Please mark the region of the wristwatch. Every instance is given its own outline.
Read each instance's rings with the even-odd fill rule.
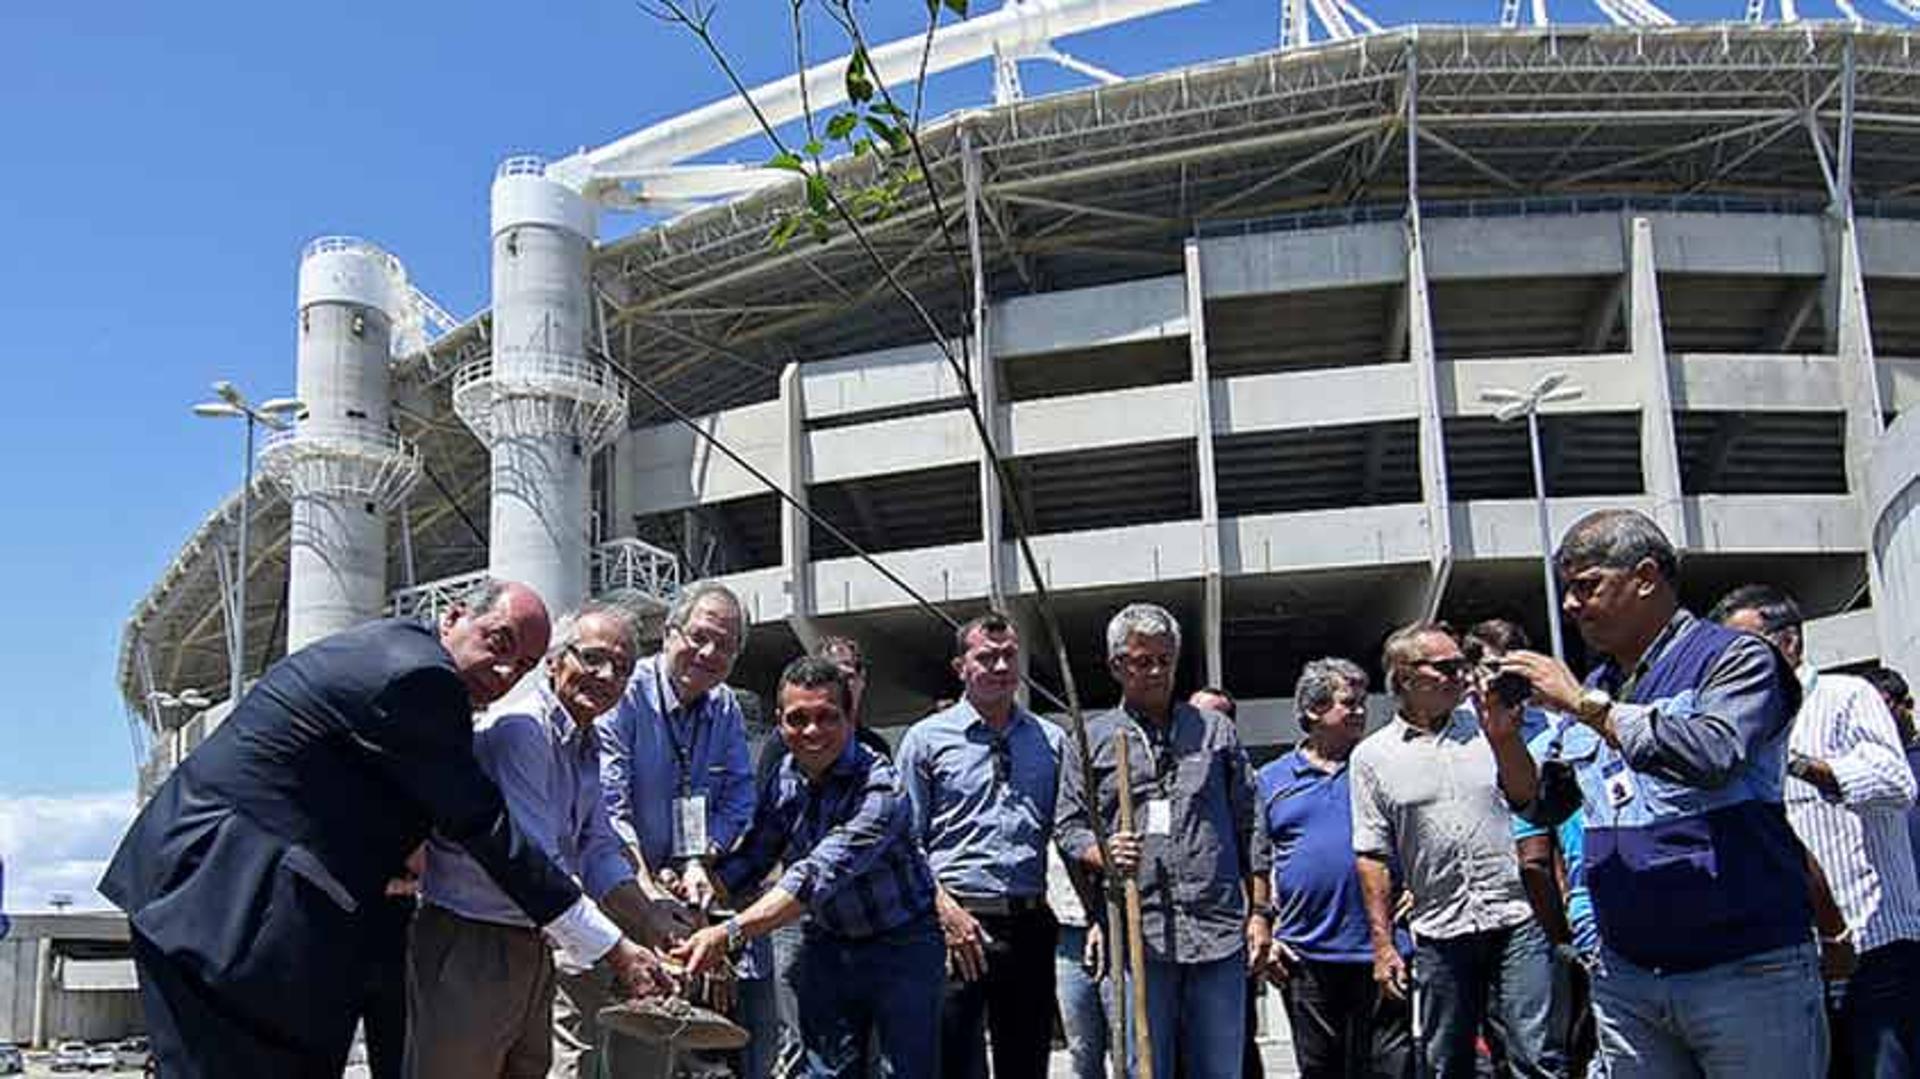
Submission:
[[[1578,719],[1590,725],[1597,724],[1605,718],[1614,705],[1614,700],[1604,689],[1590,688],[1582,692],[1575,705],[1575,712]]]
[[[737,954],[744,946],[746,942],[744,930],[737,917],[727,918],[723,925],[726,936],[726,943],[727,951],[731,954]]]

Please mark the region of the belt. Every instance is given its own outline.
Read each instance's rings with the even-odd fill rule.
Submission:
[[[961,908],[974,915],[1007,916],[1032,912],[1046,909],[1047,905],[1044,896],[1018,897],[955,897],[955,901]]]

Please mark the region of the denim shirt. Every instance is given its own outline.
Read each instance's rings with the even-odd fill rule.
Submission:
[[[731,689],[719,684],[691,703],[680,703],[664,670],[665,657],[657,655],[639,663],[618,706],[597,722],[601,756],[602,784],[612,825],[625,841],[638,847],[653,872],[667,865],[672,858],[674,799],[683,792],[706,796],[709,854],[729,849],[752,819],[755,791],[742,714]]]
[[[913,807],[914,833],[922,844],[938,880],[953,896],[966,898],[1035,897],[1046,893],[1046,847],[1053,833],[1063,732],[1016,706],[1004,733],[996,733],[965,698],[954,706],[911,727],[900,744],[897,764]]]

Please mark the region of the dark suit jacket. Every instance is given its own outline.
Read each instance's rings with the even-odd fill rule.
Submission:
[[[432,629],[391,619],[363,625],[317,642],[272,667],[220,727],[177,768],[135,820],[101,883],[100,890],[129,914],[133,929],[214,992],[234,1014],[320,1054],[346,1046],[371,965],[393,940],[376,929],[385,881],[402,873],[405,857],[433,829],[464,846],[538,925],[548,923],[578,899],[579,889],[509,822],[500,793],[471,755],[472,709],[466,688]]]

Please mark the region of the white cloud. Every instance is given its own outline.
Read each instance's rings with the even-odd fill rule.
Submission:
[[[0,856],[5,868],[4,892],[0,905],[12,913],[47,910],[49,898],[57,892],[72,895],[75,909],[103,909],[111,906],[95,889],[99,879],[132,818],[135,806],[132,792],[54,796],[0,797]]]

